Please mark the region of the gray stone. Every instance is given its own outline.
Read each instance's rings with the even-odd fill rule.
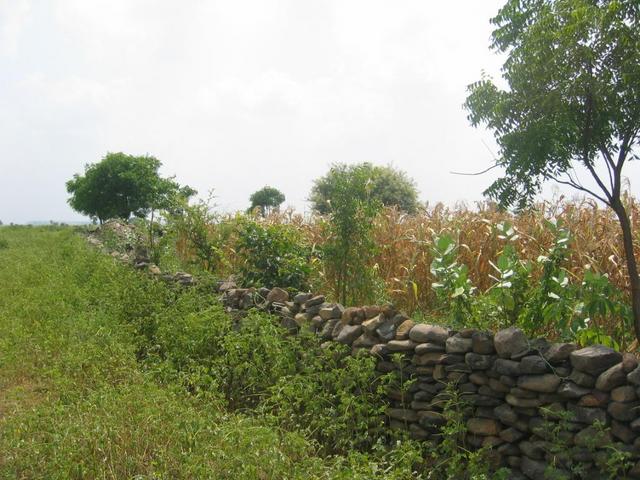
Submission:
[[[409,339],[409,334],[411,330],[415,324],[412,319],[408,319],[403,322],[397,327],[395,335],[395,340],[405,340]]]
[[[494,368],[499,374],[504,375],[516,377],[520,374],[520,363],[515,361],[500,358],[495,361]]]
[[[367,348],[369,349],[377,344],[379,340],[373,335],[369,333],[365,332],[355,340],[352,345],[355,348]]]
[[[388,417],[398,420],[406,422],[415,422],[418,420],[418,416],[416,412],[412,410],[405,409],[399,408],[389,408],[386,412]]]
[[[639,386],[640,384],[640,367],[637,367],[627,375],[627,378],[628,382],[634,385]]]
[[[486,355],[494,354],[495,352],[493,337],[489,332],[483,332],[476,331],[471,335],[472,341],[472,351],[477,354]]]
[[[529,399],[521,398],[517,397],[509,393],[506,397],[506,402],[510,405],[517,407],[530,408],[536,408],[542,405],[541,399],[535,398]]]
[[[396,336],[396,324],[392,321],[385,321],[376,329],[376,333],[379,335],[382,340],[387,341],[393,340]]]
[[[418,343],[430,343],[445,344],[449,336],[449,331],[443,327],[435,325],[421,324],[415,324],[409,333],[409,338]]]
[[[588,426],[578,432],[574,437],[574,444],[580,447],[597,448],[604,447],[612,442],[611,435],[607,432],[592,426]]]
[[[525,456],[523,459],[527,457],[531,459],[537,460],[541,460],[544,458],[546,451],[542,442],[537,441],[533,442],[528,440],[524,440],[519,443],[519,447],[521,451]],[[544,477],[529,477],[531,478],[540,479]]]
[[[422,366],[434,366],[440,364],[443,354],[439,352],[430,352],[420,355],[414,355],[412,360],[414,364]],[[407,340],[403,342],[410,342],[410,340]],[[398,342],[397,340],[393,342]]]
[[[607,422],[607,413],[603,410],[599,408],[591,408],[578,406],[572,403],[567,404],[568,411],[573,413],[573,418],[572,420],[579,423],[592,424],[596,421],[606,424]]]
[[[578,370],[594,375],[598,375],[618,363],[622,360],[622,355],[611,348],[601,345],[594,345],[575,351],[570,354],[570,360],[573,367]]]
[[[442,414],[437,412],[431,411],[421,411],[417,413],[418,421],[422,426],[427,428],[432,427],[437,427],[442,426],[446,424],[446,420]]]
[[[313,297],[312,293],[301,292],[296,295],[295,295],[293,299],[294,303],[301,305],[308,301],[309,300]]]
[[[558,388],[558,392],[561,397],[565,399],[576,399],[588,394],[591,392],[591,389],[579,386],[571,381],[566,381]]]
[[[431,353],[435,352],[444,353],[445,347],[441,345],[433,343],[420,343],[415,347],[415,351],[416,355],[421,355],[427,353]]]
[[[395,352],[405,352],[414,350],[416,343],[411,340],[392,340],[387,343],[388,351]]]
[[[516,412],[507,404],[502,404],[496,407],[495,407],[493,411],[496,417],[503,423],[507,425],[512,425],[518,420],[518,416]]]
[[[603,391],[611,391],[612,389],[625,384],[627,380],[627,376],[624,371],[622,362],[615,365],[609,368],[599,375],[596,381],[596,389]]]
[[[380,315],[378,315],[362,322],[362,327],[364,328],[365,332],[374,333],[377,328],[383,323],[385,319]]]
[[[529,342],[523,331],[515,327],[510,327],[496,333],[494,337],[494,346],[499,356],[507,359],[516,357],[529,350]]]
[[[626,374],[627,374],[634,370],[638,365],[638,360],[633,353],[623,353],[623,361],[622,359],[623,368]]]
[[[472,347],[472,338],[464,338],[458,335],[450,336],[446,341],[446,352],[456,354],[463,354],[471,351]]]
[[[587,388],[591,388],[595,387],[596,379],[595,377],[586,373],[582,372],[578,370],[573,370],[570,375],[569,379],[578,385]]]
[[[500,434],[500,438],[506,442],[515,443],[519,441],[524,437],[524,433],[512,427],[501,431]]]
[[[611,402],[608,406],[607,411],[613,418],[619,421],[629,422],[632,421],[638,417],[638,407],[640,404],[637,402],[622,403],[620,402]]]
[[[633,386],[626,385],[615,388],[611,391],[611,400],[618,402],[631,402],[637,399],[637,395]]]
[[[488,369],[492,367],[495,360],[495,357],[491,355],[485,355],[479,354],[472,352],[470,352],[465,355],[465,361],[472,369],[477,370],[484,370]]]
[[[467,428],[469,432],[476,435],[487,436],[495,436],[499,434],[500,430],[500,423],[493,419],[483,418],[470,418],[467,422]]]
[[[344,308],[341,304],[337,304],[335,305],[321,308],[319,312],[319,316],[325,320],[336,319],[341,319]]]
[[[305,309],[308,309],[314,306],[319,305],[325,302],[325,296],[323,295],[318,295],[316,296],[311,298],[307,300],[304,304]]]
[[[489,381],[489,387],[495,391],[504,393],[508,393],[510,391],[511,387],[502,383],[498,379],[490,378]]]
[[[363,330],[361,325],[345,325],[335,339],[337,342],[349,345],[355,341],[362,333]]]
[[[593,390],[592,392],[580,398],[578,402],[578,406],[585,407],[602,407],[607,405],[610,397],[608,393],[597,390]]]
[[[370,351],[372,355],[376,356],[381,358],[388,354],[389,352],[388,348],[386,344],[380,344],[380,343],[373,346]]]
[[[521,464],[521,469],[526,478],[534,480],[544,479],[546,476],[547,463],[546,462],[530,458],[526,455],[522,457]]]
[[[267,304],[278,303],[286,303],[289,299],[289,295],[287,291],[283,289],[278,287],[273,287],[269,292],[266,297]]]
[[[550,345],[549,349],[545,352],[543,356],[549,363],[553,365],[558,364],[568,359],[571,353],[577,349],[577,345],[570,343],[555,343]]]
[[[520,362],[520,372],[523,374],[540,374],[548,372],[550,370],[549,366],[547,362],[542,356],[538,355],[530,355],[522,358]]]
[[[519,398],[538,398],[538,393],[534,391],[528,390],[522,388],[514,387],[509,390],[510,394]]]
[[[365,320],[373,318],[377,316],[381,313],[382,309],[380,306],[374,306],[363,306],[362,308],[364,315]],[[391,313],[391,315],[382,315],[388,317],[392,317],[395,312],[391,306],[391,308],[387,309],[387,312]]]
[[[623,443],[628,444],[632,444],[637,436],[629,426],[625,423],[620,422],[614,419],[611,424],[611,435],[622,441]]]
[[[346,324],[356,325],[361,324],[365,319],[365,314],[363,308],[357,307],[348,307],[343,311],[341,321]]]
[[[488,383],[489,379],[485,373],[481,372],[474,372],[469,376],[469,380],[473,383],[477,385],[484,385]]]
[[[332,338],[332,332],[336,325],[339,321],[338,319],[333,319],[326,322],[321,331],[320,335],[322,339],[328,340]]]

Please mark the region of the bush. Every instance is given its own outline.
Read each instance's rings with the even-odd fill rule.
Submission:
[[[306,348],[306,354],[300,363],[301,371],[282,378],[272,387],[262,410],[271,416],[277,424],[293,430],[303,430],[321,444],[325,453],[345,453],[353,449],[368,450],[384,437],[384,411],[387,405],[386,390],[392,376],[378,376],[375,371],[376,359],[367,355],[351,356],[348,348],[342,345],[333,344],[324,349],[320,349],[316,347]]]
[[[379,281],[374,263],[374,258],[377,248],[371,234],[375,217],[379,213],[381,204],[371,197],[371,187],[368,169],[363,167],[353,167],[349,176],[336,174],[332,189],[332,206],[327,221],[321,225],[325,242],[322,248],[322,256],[325,279],[333,289],[335,297],[344,304],[359,304],[379,300],[377,284]]]
[[[243,285],[271,288],[277,286],[299,290],[305,290],[309,288],[309,284],[311,248],[307,245],[301,231],[296,226],[285,224],[264,224],[248,218],[241,218],[238,222],[238,237],[236,249],[240,259],[240,273]]]

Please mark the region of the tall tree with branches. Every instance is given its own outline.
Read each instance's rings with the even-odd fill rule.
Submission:
[[[522,207],[530,203],[545,181],[551,180],[591,195],[612,209],[620,223],[629,277],[636,338],[640,339],[640,282],[634,250],[634,239],[623,193],[623,168],[629,161],[638,160],[637,148],[640,141],[640,3],[636,0],[509,0],[493,19],[492,50],[507,56],[501,74],[507,87],[501,88],[486,76],[470,86],[465,104],[472,125],[485,125],[494,132],[500,149],[496,165],[504,168],[504,174],[484,192],[505,206]],[[588,174],[589,183],[583,183],[575,172],[578,165]]]

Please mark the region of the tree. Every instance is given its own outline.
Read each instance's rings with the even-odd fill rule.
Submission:
[[[345,166],[334,166],[327,176],[333,177],[332,190],[332,207],[328,214],[328,220],[322,223],[323,229],[322,235],[325,240],[322,249],[323,264],[325,269],[324,276],[334,288],[334,296],[345,305],[357,305],[372,299],[375,294],[376,273],[373,262],[376,251],[376,245],[371,235],[374,220],[381,207],[380,201],[372,197],[372,187],[369,164],[350,166],[349,175],[344,175],[334,171],[335,168],[341,169]]]
[[[385,206],[395,206],[408,213],[415,213],[418,209],[418,195],[415,182],[404,173],[389,166],[375,166],[366,162],[353,165],[335,164],[325,176],[315,180],[309,200],[312,204],[312,208],[320,214],[326,214],[330,212],[336,199],[336,186],[343,177],[366,177],[368,184],[368,198],[379,202]]]
[[[85,166],[85,175],[76,175],[66,183],[67,190],[71,195],[68,201],[73,209],[98,220],[102,223],[106,219],[118,217],[126,220],[132,215],[144,217],[155,210],[170,208],[181,197],[194,195],[195,191],[188,187],[181,187],[171,178],[161,178],[158,172],[162,162],[151,156],[133,156],[122,153],[108,153],[100,162]]]
[[[279,206],[286,200],[284,194],[277,189],[269,186],[266,186],[261,189],[253,193],[250,197],[251,205],[248,210],[250,212],[259,207],[261,216],[267,216],[272,210],[278,210]]]
[[[544,181],[552,180],[593,196],[611,208],[620,222],[629,277],[636,337],[640,340],[640,285],[630,222],[623,199],[623,167],[629,161],[636,159],[640,128],[640,4],[636,1],[606,0],[509,0],[491,21],[496,27],[492,34],[492,49],[507,56],[501,72],[507,88],[500,88],[487,76],[470,86],[465,105],[472,125],[486,124],[495,134],[500,150],[496,165],[504,168],[504,175],[493,183],[485,193],[498,200],[502,205],[523,207],[531,202]],[[574,169],[579,165],[586,170],[593,186],[581,182]]]

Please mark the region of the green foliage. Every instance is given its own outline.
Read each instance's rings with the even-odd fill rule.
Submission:
[[[589,428],[588,435],[583,434],[580,445],[574,445],[574,414],[569,411],[552,410],[542,406],[539,411],[545,420],[537,429],[535,433],[543,438],[548,465],[545,471],[545,478],[556,480],[569,480],[575,478],[593,478],[596,473],[605,474],[600,478],[608,478],[612,480],[622,478],[628,478],[627,474],[634,464],[631,453],[620,448],[620,444],[614,443],[610,433],[611,429],[601,422],[596,420]],[[592,456],[595,465],[589,470],[588,465],[575,459],[586,451],[585,450]]]
[[[228,384],[229,372],[233,372],[233,390],[242,407],[256,402],[266,392],[295,375],[289,368],[304,369],[297,359],[313,358],[318,352],[317,343],[304,343],[296,337],[286,337],[270,318],[255,314],[237,324],[213,303],[209,289],[176,289],[141,275],[88,248],[70,229],[15,228],[4,231],[13,248],[0,251],[0,375],[2,420],[0,424],[0,478],[105,479],[137,478],[210,479],[258,478],[392,480],[421,477],[414,471],[422,456],[419,444],[405,441],[392,447],[379,442],[367,450],[322,458],[317,455],[318,445],[290,422],[291,430],[256,416],[225,411],[218,388]],[[328,404],[339,387],[357,384],[335,410],[340,421],[352,426],[364,421],[364,410],[357,406],[356,390],[362,386],[371,362],[352,359],[346,373],[333,372],[335,379],[324,382],[335,389],[317,403]]]
[[[495,283],[486,292],[478,293],[468,277],[468,268],[457,261],[458,246],[452,235],[444,234],[434,237],[431,252],[433,257],[431,272],[436,280],[433,284],[439,311],[456,326],[474,326],[496,329],[516,324],[530,335],[539,335],[554,331],[564,340],[577,342],[582,345],[603,344],[619,349],[619,343],[609,335],[605,335],[598,325],[604,319],[612,317],[620,319],[618,339],[627,337],[632,323],[632,312],[622,293],[612,285],[606,275],[596,273],[587,268],[582,283],[571,282],[565,266],[570,254],[570,232],[564,227],[548,221],[545,226],[553,233],[555,238],[551,247],[536,260],[541,276],[532,282],[536,265],[521,261],[512,243],[520,236],[510,223],[496,225],[495,233],[505,244],[495,263],[490,263],[495,273],[491,277]]]
[[[496,134],[500,150],[499,164],[505,167],[505,175],[489,188],[488,193],[506,205],[527,202],[536,194],[543,180],[564,178],[576,186],[581,185],[571,175],[572,162],[581,163],[595,174],[599,166],[605,168],[614,167],[606,163],[617,162],[620,168],[637,138],[638,120],[640,116],[640,27],[640,10],[635,2],[612,0],[594,2],[586,0],[558,0],[550,2],[508,0],[492,21],[496,27],[492,34],[494,51],[508,55],[501,73],[508,86],[503,91],[487,77],[470,86],[466,104],[472,124],[486,123]],[[617,153],[621,155],[617,160],[610,157]]]
[[[369,355],[351,356],[348,348],[342,345],[334,344],[323,350],[316,348],[307,351],[300,363],[301,370],[293,375],[282,377],[271,389],[271,393],[264,406],[264,411],[271,415],[277,423],[291,429],[302,429],[319,442],[327,453],[345,453],[353,449],[369,449],[382,439],[384,432],[384,411],[387,405],[386,394],[389,376],[378,377],[375,371],[376,359]]]
[[[484,296],[486,301],[490,305],[492,314],[496,317],[494,321],[497,327],[516,325],[528,297],[532,267],[528,262],[521,261],[512,243],[518,239],[519,235],[514,227],[508,222],[496,225],[497,237],[506,243],[499,255],[495,264],[490,263],[496,274],[490,276],[495,282]]]
[[[162,162],[151,156],[133,156],[122,153],[108,153],[99,163],[86,165],[84,176],[76,174],[66,185],[71,197],[68,202],[74,210],[100,220],[101,224],[105,219],[118,217],[126,220],[132,215],[143,217],[153,210],[171,208],[179,199],[193,195],[196,192],[188,187],[180,187],[172,178],[161,178],[158,172]]]
[[[278,210],[279,206],[286,200],[284,194],[274,187],[266,186],[261,189],[253,193],[250,197],[251,205],[248,210],[248,213],[252,212],[257,208],[259,208],[259,212],[262,216],[266,216],[273,210]]]
[[[7,240],[3,238],[0,238],[0,250],[5,249],[7,249],[9,246],[9,244]]]
[[[167,218],[167,228],[169,235],[165,242],[176,242],[180,239],[184,239],[186,244],[181,247],[192,254],[193,261],[191,266],[196,266],[205,271],[212,272],[225,266],[224,247],[228,242],[233,232],[233,225],[226,229],[224,224],[216,224],[217,216],[212,212],[211,201],[211,195],[207,201],[200,201],[193,205],[184,205],[181,211]]]
[[[296,226],[285,224],[263,224],[248,218],[238,217],[237,222],[238,235],[236,250],[241,260],[239,272],[244,285],[270,288],[277,286],[299,290],[306,290],[309,286],[309,277],[311,270],[311,248],[307,245],[301,232]]]
[[[446,422],[441,428],[442,440],[431,450],[431,456],[433,463],[430,467],[430,479],[442,479],[487,480],[491,479],[506,480],[509,476],[509,470],[502,468],[497,471],[490,457],[492,449],[484,448],[473,451],[468,448],[466,443],[467,427],[466,422],[472,408],[461,396],[455,384],[447,384],[446,392],[449,398],[445,403],[443,411],[443,416]]]
[[[349,175],[343,175],[344,166],[333,167],[329,175],[333,179],[331,192],[332,206],[327,220],[323,225],[323,234],[325,242],[322,248],[322,256],[325,277],[333,288],[335,296],[344,304],[361,304],[371,300],[380,300],[376,295],[377,277],[373,260],[377,248],[371,236],[372,225],[381,205],[371,194],[370,165],[349,166]]]
[[[468,268],[457,261],[457,255],[458,245],[452,236],[448,234],[442,234],[434,237],[431,252],[433,258],[430,268],[431,273],[436,281],[432,283],[432,287],[436,292],[437,298],[441,305],[448,313],[452,321],[457,325],[464,325],[471,316],[473,297],[476,290],[468,276]]]
[[[415,213],[419,208],[418,196],[415,182],[404,173],[389,166],[375,166],[369,163],[362,163],[354,165],[334,164],[325,176],[315,180],[310,197],[313,209],[317,212],[324,215],[339,207],[339,203],[343,200],[340,191],[342,184],[351,182],[356,183],[360,181],[361,177],[365,177],[368,185],[367,192],[356,189],[351,194],[359,197],[361,202],[374,201],[385,206],[395,206],[408,213]]]
[[[471,85],[465,105],[473,126],[485,124],[495,133],[500,152],[496,164],[504,168],[504,174],[484,192],[505,206],[516,205],[521,208],[530,203],[545,181],[553,180],[593,196],[611,208],[620,222],[628,272],[636,338],[640,339],[640,279],[634,251],[633,233],[623,197],[624,183],[622,172],[626,162],[639,158],[635,149],[639,145],[640,100],[640,8],[635,1],[605,0],[598,1],[584,0],[508,0],[492,21],[496,27],[492,34],[492,49],[507,56],[501,72],[507,87],[503,90],[486,77]],[[593,187],[577,178],[575,166],[588,171]]]

